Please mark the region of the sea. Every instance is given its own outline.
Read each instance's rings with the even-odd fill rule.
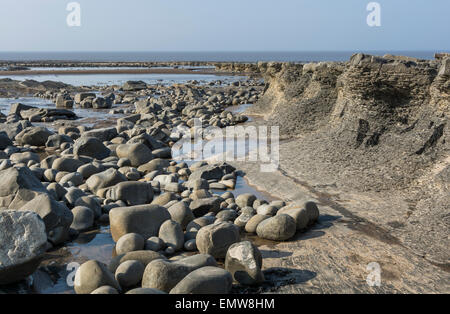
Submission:
[[[249,62],[268,61],[291,62],[347,61],[355,53],[359,52],[381,56],[387,54],[408,56],[423,59],[433,59],[436,52],[446,52],[444,51],[389,51],[284,51],[238,51],[216,52],[119,52],[17,52],[0,52],[0,61],[41,61],[45,60],[58,61],[117,62],[162,62],[185,61],[222,62]]]

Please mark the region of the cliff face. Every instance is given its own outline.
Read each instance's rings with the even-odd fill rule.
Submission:
[[[251,113],[263,114],[270,125],[279,125],[281,136],[285,138],[301,138],[302,145],[317,151],[316,158],[335,162],[337,167],[364,168],[377,169],[378,174],[364,187],[380,189],[396,185],[401,186],[422,174],[422,170],[433,164],[438,160],[449,156],[449,139],[450,95],[450,58],[426,61],[402,57],[387,56],[382,58],[368,55],[358,54],[353,56],[349,62],[312,63],[308,64],[266,63],[259,65],[260,71],[265,74],[266,91],[260,101],[251,109]],[[321,139],[318,143],[312,139]],[[386,176],[387,171],[392,175]]]
[[[397,236],[409,247],[442,262],[448,262],[448,232],[450,223],[450,56],[428,61],[392,56],[379,57],[357,54],[347,62],[313,63],[309,64],[267,63],[258,65],[266,80],[266,90],[259,102],[250,109],[251,113],[264,115],[269,125],[279,125],[281,137],[291,139],[281,144],[281,171],[322,191],[345,195],[344,199],[351,200],[347,205],[360,214],[380,223]]]

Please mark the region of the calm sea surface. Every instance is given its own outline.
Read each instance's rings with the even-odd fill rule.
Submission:
[[[355,51],[311,51],[309,52],[0,52],[0,61],[28,61],[49,60],[80,61],[98,61],[96,62],[117,61],[165,62],[176,61],[205,61],[218,62],[222,61],[231,62],[283,61],[288,62],[334,61],[347,61]],[[403,55],[425,59],[433,59],[435,51],[360,51],[362,52],[381,56],[385,54]]]

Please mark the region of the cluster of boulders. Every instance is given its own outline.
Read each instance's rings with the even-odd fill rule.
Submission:
[[[287,205],[282,201],[267,202],[251,194],[234,195],[231,191],[235,188],[239,173],[231,164],[199,162],[193,164],[172,160],[172,147],[182,136],[175,131],[180,125],[192,130],[196,118],[205,126],[227,126],[245,121],[245,117],[224,110],[238,98],[240,103],[257,100],[260,90],[250,88],[241,92],[232,89],[216,91],[177,85],[135,92],[130,96],[118,96],[111,92],[110,101],[120,103],[127,97],[133,98],[135,105],[134,114],[118,119],[115,127],[92,129],[85,126],[61,126],[56,133],[44,127],[34,127],[24,114],[29,108],[23,105],[15,105],[10,109],[17,113],[18,121],[5,123],[0,126],[0,202],[0,223],[9,227],[0,229],[0,258],[0,284],[15,282],[34,272],[46,250],[62,244],[99,223],[110,224],[112,239],[116,241],[115,256],[108,266],[92,260],[81,265],[75,276],[75,292],[80,293],[228,293],[234,281],[244,285],[258,285],[264,281],[261,254],[253,244],[243,239],[246,233],[255,234],[263,239],[282,241],[290,239],[299,231],[303,231],[317,220],[319,213],[315,202]],[[90,93],[79,93],[72,100],[80,104],[100,97]],[[2,257],[13,251],[21,253],[6,259]],[[153,93],[159,97],[148,98],[147,94]],[[6,234],[11,227],[16,231],[11,234]],[[72,97],[65,94],[57,97]]]
[[[13,123],[25,120],[32,122],[52,122],[58,120],[74,120],[78,118],[76,114],[72,111],[66,109],[50,108],[38,108],[34,106],[27,105],[19,103],[16,103],[11,105],[8,115],[0,115],[0,123]]]

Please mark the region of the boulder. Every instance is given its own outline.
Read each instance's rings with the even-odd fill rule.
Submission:
[[[161,226],[159,232],[159,237],[168,247],[170,246],[176,251],[181,250],[184,245],[184,234],[182,229],[180,225],[176,222],[172,220],[166,220]]]
[[[217,213],[220,209],[220,205],[223,200],[219,197],[211,197],[209,198],[204,198],[195,200],[190,203],[190,208],[195,217],[200,217],[208,213],[208,212],[212,212]]]
[[[207,266],[191,272],[178,283],[170,292],[170,294],[226,294],[230,293],[232,286],[232,282],[233,280],[231,274],[227,271],[218,267]]]
[[[173,262],[161,259],[152,261],[146,266],[142,280],[142,288],[151,288],[160,290],[165,292],[169,292],[174,287],[187,275],[194,270],[207,266],[217,266],[216,260],[208,255],[201,254],[177,260]]]
[[[69,208],[62,203],[57,201],[49,194],[40,194],[22,206],[19,210],[32,211],[38,214],[44,221],[49,241],[56,245],[66,241],[69,235],[69,229],[73,221],[73,215]]]
[[[241,209],[245,207],[251,207],[253,206],[253,202],[256,200],[256,196],[252,194],[248,193],[246,193],[238,196],[235,201],[236,203]]]
[[[297,225],[295,220],[291,216],[284,214],[280,214],[265,220],[259,223],[256,230],[258,237],[265,239],[277,241],[282,241],[287,240],[291,238],[295,235],[297,229]]]
[[[220,180],[224,175],[229,174],[235,171],[236,169],[232,166],[226,163],[219,163],[221,164],[213,165],[209,165],[203,166],[195,170],[189,177],[189,181],[194,180],[201,179],[210,180],[214,179],[215,180]]]
[[[116,241],[123,235],[129,233],[137,233],[146,239],[153,236],[157,236],[160,228],[163,222],[170,219],[170,215],[166,208],[158,205],[151,204],[149,205],[143,205],[127,207],[121,207],[113,208],[109,213],[112,238]]]
[[[6,207],[12,209],[18,209],[31,200],[40,194],[47,194],[48,192],[42,184],[30,170],[26,167],[11,167],[4,170],[0,171],[0,176],[3,180],[0,180],[0,207]]]
[[[231,273],[235,281],[236,281],[243,285],[256,285],[261,284],[264,280],[264,276],[261,269],[262,267],[262,257],[260,252],[257,247],[247,240],[242,242],[236,243],[230,246],[227,252],[225,260],[225,269]]]
[[[80,266],[76,272],[75,276],[74,285],[75,292],[78,294],[89,294],[95,290],[103,286],[110,286],[119,291],[120,291],[120,286],[113,275],[104,264],[94,260],[91,260],[84,263]]]
[[[240,237],[239,230],[234,224],[227,222],[218,222],[213,224],[205,226],[198,231],[196,238],[196,242],[198,249],[200,253],[209,254],[216,258],[225,258],[227,250],[232,244],[240,241]]]
[[[258,227],[259,223],[266,219],[270,218],[272,216],[269,216],[257,214],[257,215],[252,216],[247,222],[245,226],[245,231],[248,233],[256,233],[257,225]]]
[[[86,156],[101,160],[110,156],[111,152],[103,143],[103,142],[96,138],[83,136],[76,140],[73,147],[73,151],[74,155],[79,156]]]
[[[153,199],[154,193],[151,184],[144,182],[140,182],[131,181],[127,182],[122,182],[117,184],[110,189],[107,194],[108,198],[114,201],[122,200],[129,206],[139,205],[151,203]]]
[[[45,146],[46,143],[48,139],[53,133],[47,129],[43,127],[28,127],[20,132],[15,138],[18,143],[22,145],[41,146]]]
[[[32,274],[37,268],[46,250],[47,238],[45,230],[45,225],[41,218],[35,213],[31,212],[10,210],[0,210],[0,285],[10,284],[21,280]]]
[[[94,224],[94,212],[89,208],[82,206],[78,206],[72,209],[73,218],[73,221],[70,227],[75,230],[79,231],[83,231],[88,229],[92,227]]]
[[[113,186],[121,182],[127,181],[127,178],[121,173],[115,169],[111,168],[101,172],[90,176],[86,183],[88,187],[92,192],[96,193],[100,189]]]
[[[140,143],[135,144],[122,144],[116,147],[116,153],[119,158],[126,158],[131,161],[131,166],[138,167],[149,162],[153,157],[151,150],[145,145]]]
[[[134,286],[140,283],[145,269],[144,265],[140,262],[136,260],[129,260],[120,264],[115,273],[115,277],[120,286],[125,288]]]
[[[118,255],[123,254],[134,251],[139,251],[144,249],[144,239],[140,234],[134,233],[129,233],[124,235],[119,238],[116,244],[115,250]]]
[[[168,208],[168,210],[171,216],[171,219],[176,222],[179,223],[183,230],[187,228],[186,227],[191,221],[195,219],[194,215],[190,209],[188,204],[186,202],[180,201],[173,205]]]

